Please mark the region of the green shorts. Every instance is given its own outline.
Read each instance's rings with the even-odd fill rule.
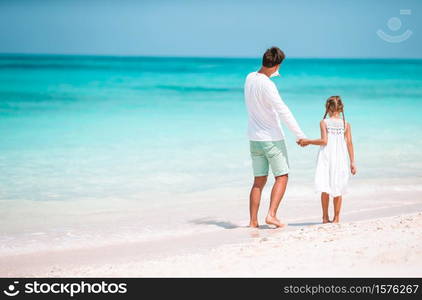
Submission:
[[[256,178],[256,176],[267,176],[269,171],[269,165],[271,165],[271,169],[274,176],[278,176],[288,174],[289,170],[289,165],[286,146],[284,140],[272,141],[255,141],[249,140],[250,148],[250,153],[252,160],[253,174]]]

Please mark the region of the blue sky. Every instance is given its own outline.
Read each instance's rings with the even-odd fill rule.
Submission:
[[[273,45],[280,46],[289,57],[366,57],[422,58],[422,1],[416,0],[318,0],[273,1],[227,0],[201,1],[175,0],[171,1],[89,0],[0,0],[0,53],[30,53],[128,55],[177,56],[259,57],[265,49]],[[393,37],[405,34],[408,29],[413,33],[408,39],[399,43],[386,42],[375,33],[379,29]],[[411,9],[410,14],[399,14],[402,9]]]

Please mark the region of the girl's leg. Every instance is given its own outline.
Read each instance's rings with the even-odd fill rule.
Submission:
[[[326,193],[321,193],[321,201],[323,216],[323,223],[328,223],[329,221],[328,211],[329,203],[329,195]]]
[[[342,196],[339,196],[334,198],[334,216],[333,223],[339,223],[340,219],[340,212],[342,201]]]

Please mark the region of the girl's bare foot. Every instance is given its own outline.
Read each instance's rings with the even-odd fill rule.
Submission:
[[[330,220],[327,218],[323,218],[323,224],[330,223]]]
[[[282,223],[275,217],[271,217],[273,216],[268,215],[265,220],[266,224],[271,225],[273,225],[277,227],[283,227],[286,225]]]
[[[259,226],[258,222],[250,222],[248,226],[248,227],[253,228],[258,228]]]
[[[340,222],[340,218],[338,217],[334,217],[332,221],[332,223],[339,223]]]

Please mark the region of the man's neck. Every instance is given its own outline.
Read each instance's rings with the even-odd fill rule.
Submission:
[[[272,71],[267,68],[263,66],[263,68],[262,66],[258,72],[259,73],[266,75],[267,77],[271,77],[270,76],[272,73]]]

